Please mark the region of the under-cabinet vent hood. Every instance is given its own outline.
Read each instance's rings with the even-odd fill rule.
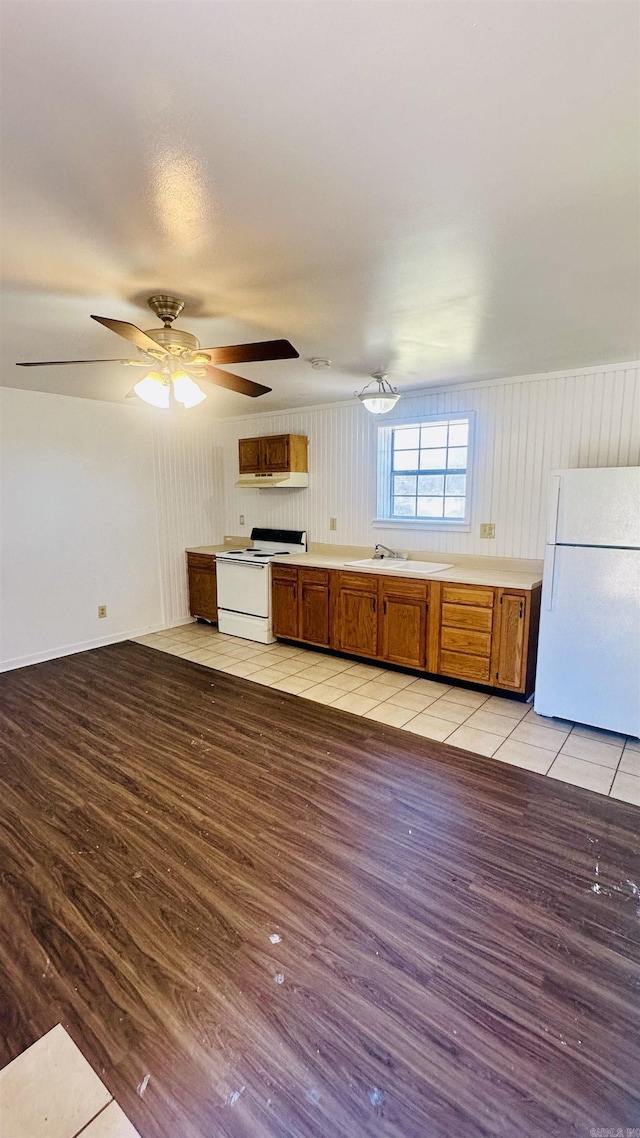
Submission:
[[[266,488],[299,488],[308,486],[308,473],[298,472],[284,472],[280,473],[266,473],[244,474],[240,475],[235,484],[236,487],[265,489]]]

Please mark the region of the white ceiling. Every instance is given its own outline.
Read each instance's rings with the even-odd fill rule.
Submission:
[[[154,291],[175,291],[190,301],[180,322],[206,346],[286,335],[300,351],[301,360],[233,368],[274,388],[257,402],[213,388],[202,409],[227,415],[349,398],[373,368],[384,365],[400,390],[467,378],[513,375],[630,359],[640,356],[638,178],[639,7],[627,1],[529,0],[410,2],[146,2],[111,0],[6,0],[2,5],[2,238],[3,322],[1,378],[3,384],[120,401],[131,385],[131,372],[118,367],[15,369],[15,360],[128,355],[126,344],[88,319],[91,312],[131,320],[146,329],[157,324],[140,299]],[[305,360],[314,354],[332,358],[332,370],[317,372]]]

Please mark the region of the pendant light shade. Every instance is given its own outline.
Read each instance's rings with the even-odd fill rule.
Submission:
[[[134,386],[134,390],[139,397],[147,403],[158,408],[165,409],[169,409],[170,395],[169,384],[159,372],[151,371],[146,375]]]
[[[157,371],[152,371],[146,374],[134,387],[135,392],[144,402],[161,409],[169,409],[171,403],[172,387],[174,400],[181,404],[187,409],[195,406],[203,401],[207,397],[195,381],[184,371],[177,370],[165,375]]]
[[[206,395],[188,374],[182,371],[178,371],[173,373],[173,389],[175,397],[178,402],[182,403],[185,408],[190,408],[197,405],[205,399]]]
[[[400,398],[400,394],[389,384],[386,374],[380,371],[372,373],[372,382],[366,385],[361,392],[357,393],[357,397],[371,414],[383,414],[389,412],[396,404]],[[377,389],[373,387],[374,381],[377,385]]]

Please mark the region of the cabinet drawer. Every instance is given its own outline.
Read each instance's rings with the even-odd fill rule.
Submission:
[[[346,572],[338,571],[338,588],[346,588],[368,593],[377,594],[378,584],[378,577],[373,574],[354,572]]]
[[[428,594],[428,583],[423,581],[407,579],[408,578],[389,579],[381,576],[379,579],[382,597],[403,597],[426,601]]]
[[[202,569],[215,570],[216,559],[214,555],[210,555],[191,553],[187,553],[187,559],[188,567]]]
[[[492,608],[494,603],[494,593],[492,589],[472,586],[458,586],[442,584],[442,601],[463,605],[468,605],[486,608]]]
[[[462,628],[485,632],[490,632],[492,627],[493,613],[491,609],[474,607],[470,605],[446,603],[442,605],[442,624],[449,627]]]
[[[300,567],[299,574],[301,584],[314,584],[328,586],[329,582],[329,570],[315,567]]]
[[[272,576],[272,580],[287,581],[295,581],[297,578],[298,569],[294,566],[287,566],[276,564],[272,564],[271,568]]]
[[[485,684],[489,679],[490,669],[490,662],[488,658],[464,654],[459,652],[442,651],[440,658],[440,673],[446,675]]]
[[[491,632],[482,632],[464,629],[456,629],[443,627],[441,631],[441,649],[448,649],[458,652],[468,653],[477,656],[489,657],[491,652]]]

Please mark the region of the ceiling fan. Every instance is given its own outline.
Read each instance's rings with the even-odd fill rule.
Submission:
[[[148,298],[148,305],[163,323],[163,327],[143,331],[129,322],[92,315],[92,318],[136,346],[141,355],[134,359],[82,360],[23,362],[16,364],[22,367],[55,366],[110,362],[145,368],[147,372],[126,397],[136,395],[155,406],[167,409],[174,400],[186,407],[193,407],[207,397],[194,380],[209,382],[252,397],[257,397],[270,392],[270,388],[221,369],[217,365],[297,358],[299,354],[287,340],[283,339],[229,346],[202,349],[197,338],[190,333],[174,328],[172,324],[184,308],[184,301],[163,293]]]

